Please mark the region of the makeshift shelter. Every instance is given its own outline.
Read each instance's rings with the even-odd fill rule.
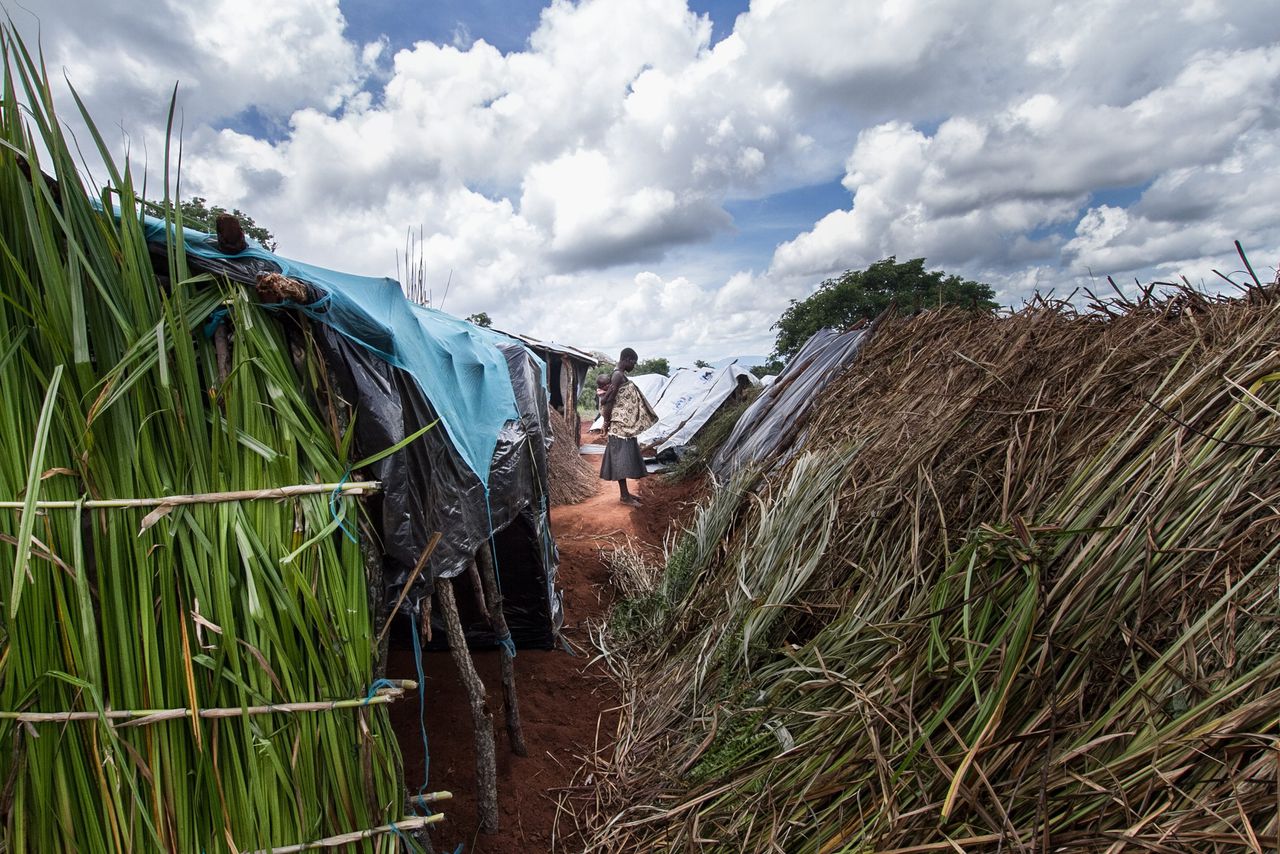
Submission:
[[[651,403],[659,420],[637,438],[642,447],[652,447],[656,455],[690,444],[698,432],[726,402],[746,388],[759,385],[759,379],[734,363],[721,368],[681,368],[674,372]]]
[[[680,368],[668,377],[657,374],[640,375],[629,378],[639,389],[658,417],[658,422],[637,437],[641,447],[649,449],[657,456],[692,443],[697,434],[729,400],[740,394],[746,388],[761,385],[750,372],[734,364],[721,368]],[[597,419],[591,429],[602,429],[602,419]]]
[[[581,422],[576,403],[584,384],[587,372],[599,362],[589,353],[570,346],[540,340],[517,333],[504,333],[520,341],[542,360],[546,367],[545,383],[549,394],[550,406],[560,414],[572,429],[574,436],[579,435]]]
[[[809,385],[791,409],[780,398],[750,431],[729,460],[739,466],[670,546],[656,586],[617,609],[607,653],[627,692],[613,750],[598,752],[567,795],[593,854],[655,850],[836,851],[1261,851],[1280,840],[1275,723],[1280,701],[1280,637],[1274,573],[1280,544],[1280,348],[1280,285],[1254,282],[1239,299],[1215,299],[1188,289],[1097,303],[1091,311],[1039,300],[1009,316],[946,309],[885,320],[847,369],[837,369],[858,342],[829,333],[810,343],[808,367],[790,371],[792,386]]]
[[[430,424],[439,424],[407,447],[369,466],[384,487],[376,506],[384,555],[383,601],[387,608],[397,599],[436,531],[442,535],[414,584],[413,602],[431,593],[433,578],[465,576],[479,548],[489,542],[494,553],[512,639],[519,646],[552,647],[562,617],[555,577],[558,556],[548,527],[546,450],[549,440],[544,365],[521,341],[410,302],[393,279],[354,276],[287,259],[251,243],[239,252],[224,251],[215,236],[187,229],[183,235],[183,249],[191,267],[256,287],[274,309],[308,318],[313,339],[324,358],[339,396],[353,405],[357,450],[370,454],[392,446]],[[484,615],[463,610],[469,643],[487,645],[499,642]],[[164,222],[147,217],[144,231],[154,254],[163,258],[169,247]]]
[[[661,374],[643,374],[629,377],[631,381],[636,385],[650,405],[654,407],[671,378]]]
[[[552,646],[561,612],[547,510],[548,368],[523,342],[409,303],[394,281],[352,276],[283,258],[247,242],[235,217],[219,217],[216,236],[180,229],[178,205],[139,198],[128,165],[118,166],[86,114],[109,184],[87,195],[40,62],[0,23],[0,423],[0,561],[14,570],[0,601],[0,752],[0,851],[172,851],[423,850],[418,834],[444,817],[431,806],[449,793],[407,792],[399,749],[385,706],[416,691],[421,711],[423,679],[384,679],[385,641],[393,616],[414,631],[439,621],[472,704],[482,831],[497,830],[493,722],[467,649],[468,641],[502,646],[502,680],[512,750],[523,755],[512,664],[515,645]]]
[[[711,469],[717,480],[726,481],[736,472],[747,465],[778,465],[804,447],[810,415],[831,382],[854,360],[870,338],[875,325],[869,325],[860,329],[841,332],[828,328],[821,329],[809,339],[777,378],[770,381],[737,423],[729,437],[711,460]]]

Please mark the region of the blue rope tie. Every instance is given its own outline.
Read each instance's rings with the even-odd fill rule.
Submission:
[[[229,315],[229,310],[224,306],[213,311],[204,325],[202,329],[203,334],[206,339],[213,337],[218,327],[228,319]]]
[[[516,656],[516,649],[511,635],[509,632],[496,639],[496,643],[503,648],[508,657],[513,658]]]
[[[406,851],[417,851],[420,847],[398,827],[393,821],[390,826],[394,834],[401,839]]]
[[[384,688],[391,688],[393,689],[398,687],[395,683],[388,679],[384,678],[380,678],[372,683],[369,689],[367,696],[364,700],[363,705],[368,705],[375,696],[377,691]]]
[[[417,796],[414,800],[415,805],[425,809],[428,815],[433,812],[422,799],[428,786],[430,761],[428,737],[425,721],[425,678],[422,660],[422,651],[418,625],[420,621],[421,600],[415,604],[411,617],[412,639],[416,672],[419,686],[419,721],[424,753],[424,761],[423,780]]]
[[[330,495],[329,500],[329,508],[332,516],[348,540],[355,544],[359,542],[346,523],[344,514],[339,514],[339,501],[342,488],[348,480],[351,474],[351,470],[349,466],[344,472],[343,476]]]

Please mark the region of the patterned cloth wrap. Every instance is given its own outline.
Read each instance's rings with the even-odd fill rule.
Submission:
[[[612,416],[608,433],[609,437],[626,439],[636,437],[655,423],[658,419],[652,408],[642,394],[637,386],[623,375],[623,383],[618,391],[613,404]]]

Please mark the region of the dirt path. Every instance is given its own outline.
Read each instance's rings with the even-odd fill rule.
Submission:
[[[430,754],[430,790],[452,790],[455,799],[442,805],[448,820],[434,836],[440,851],[451,852],[462,842],[465,854],[509,854],[551,851],[554,833],[556,850],[573,851],[572,820],[566,816],[556,824],[556,789],[567,785],[586,754],[610,748],[616,723],[617,696],[602,665],[592,663],[589,623],[598,623],[614,599],[603,555],[631,538],[659,549],[671,522],[688,516],[696,498],[697,484],[670,484],[654,476],[641,482],[642,509],[619,504],[615,484],[602,482],[599,494],[583,503],[552,508],[552,528],[560,554],[559,583],[564,592],[565,636],[577,657],[563,651],[521,650],[516,659],[517,687],[529,756],[511,754],[503,725],[499,651],[478,651],[473,655],[496,716],[500,832],[494,836],[478,836],[474,783],[474,756],[470,713],[448,652],[424,654],[426,717]],[[404,756],[406,780],[414,790],[423,778],[423,756],[416,701],[393,704],[391,714]],[[388,670],[391,678],[416,678],[412,652],[392,649]],[[585,455],[598,468],[600,456]]]

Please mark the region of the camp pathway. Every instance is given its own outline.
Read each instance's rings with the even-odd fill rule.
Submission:
[[[646,505],[635,509],[618,502],[616,484],[602,481],[598,495],[581,503],[551,509],[552,529],[560,554],[558,583],[564,594],[564,636],[577,655],[560,650],[520,650],[516,660],[517,687],[528,757],[516,757],[510,750],[503,719],[499,651],[479,650],[472,652],[495,716],[500,829],[495,836],[478,835],[471,714],[448,652],[424,653],[426,720],[430,754],[430,789],[453,791],[454,799],[441,805],[447,820],[433,835],[438,852],[453,852],[459,842],[469,854],[509,854],[552,851],[554,834],[555,851],[578,851],[572,817],[564,814],[556,823],[558,789],[568,785],[585,755],[610,749],[617,720],[618,695],[602,664],[593,662],[589,624],[597,624],[615,599],[603,556],[629,540],[649,546],[656,558],[672,521],[687,517],[696,499],[697,484],[671,484],[653,476],[641,482],[639,492]],[[423,780],[423,755],[415,702],[409,699],[391,707],[391,716],[404,756],[406,782],[414,791]],[[387,674],[393,678],[416,678],[411,651],[392,649]],[[601,456],[584,455],[598,469]]]

